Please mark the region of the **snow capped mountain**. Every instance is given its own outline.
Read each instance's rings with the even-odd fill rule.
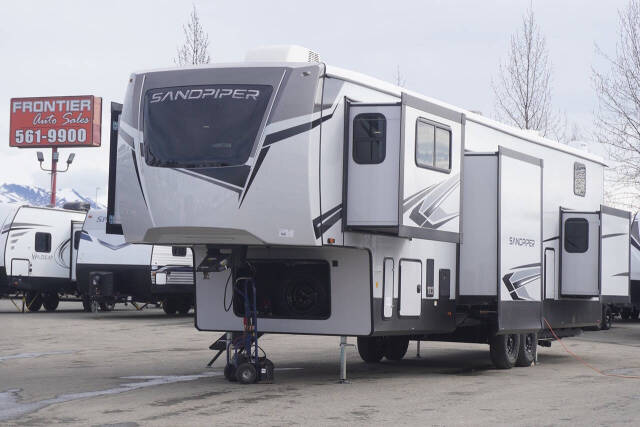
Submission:
[[[40,187],[34,186],[15,184],[5,184],[0,185],[0,203],[10,203],[25,204],[35,206],[48,206],[50,199],[50,191]],[[89,203],[93,208],[106,209],[105,205],[97,203],[90,198],[82,195],[73,189],[58,189],[56,193],[56,206],[61,207],[68,202],[78,202]]]

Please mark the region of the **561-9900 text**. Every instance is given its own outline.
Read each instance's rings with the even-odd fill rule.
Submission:
[[[42,142],[53,143],[82,143],[86,142],[87,134],[86,130],[81,128],[79,129],[70,128],[68,129],[62,128],[60,129],[50,129],[43,133],[41,130],[19,129],[15,131],[15,140],[16,144],[37,144]]]

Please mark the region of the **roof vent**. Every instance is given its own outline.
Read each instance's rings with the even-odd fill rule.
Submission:
[[[274,46],[267,46],[249,50],[245,57],[245,61],[250,62],[320,62],[319,54],[311,50],[301,46],[295,45],[276,45]]]

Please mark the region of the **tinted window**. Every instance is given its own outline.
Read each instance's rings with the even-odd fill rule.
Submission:
[[[416,130],[416,161],[418,166],[427,167],[433,167],[434,163],[435,133],[435,126],[418,120]]]
[[[187,248],[185,247],[172,247],[172,255],[176,257],[185,257],[187,254]]]
[[[361,164],[376,164],[384,162],[386,154],[386,119],[382,114],[376,113],[366,113],[357,115],[354,119],[353,128],[353,158],[356,163]]]
[[[74,233],[74,248],[76,251],[79,247],[79,243],[81,238],[82,231],[79,230]]]
[[[146,162],[153,166],[180,167],[216,167],[242,165],[247,161],[253,147],[272,92],[272,87],[263,85],[205,85],[152,89],[146,92],[144,107],[144,133],[146,148]]]
[[[429,122],[423,119],[418,119],[416,125],[416,163],[419,167],[436,169],[449,172],[451,168],[451,131],[434,123]]]
[[[565,221],[564,234],[564,244],[565,250],[569,253],[583,253],[588,250],[589,230],[589,224],[587,220],[582,218],[570,218]]]
[[[451,137],[451,133],[447,130],[439,128],[436,128],[435,139],[435,149],[436,153],[435,160],[435,167],[439,169],[443,169],[450,170],[450,155]]]
[[[51,233],[43,233],[37,232],[35,235],[35,252],[43,252],[47,253],[51,252]]]
[[[584,197],[586,193],[586,168],[584,164],[578,163],[574,163],[574,194],[580,196]]]

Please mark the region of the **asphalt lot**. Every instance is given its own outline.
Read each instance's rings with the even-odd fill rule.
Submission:
[[[348,349],[350,384],[338,384],[339,337],[327,337],[266,335],[260,343],[276,366],[276,383],[244,386],[227,382],[222,375],[223,361],[217,362],[211,370],[204,367],[213,354],[207,347],[218,335],[195,331],[192,316],[168,317],[156,308],[138,312],[119,306],[116,312],[91,314],[80,312],[80,303],[62,303],[59,313],[18,313],[8,301],[0,299],[0,424],[7,425],[241,425],[339,424],[460,425],[637,425],[640,414],[640,379],[624,379],[599,375],[568,355],[560,345],[539,349],[539,365],[502,372],[491,367],[487,345],[423,343],[419,360],[413,342],[405,360],[372,366],[362,363],[354,346]],[[581,337],[564,340],[567,346],[586,361],[604,372],[640,376],[640,323],[617,322],[611,331],[587,332]]]

